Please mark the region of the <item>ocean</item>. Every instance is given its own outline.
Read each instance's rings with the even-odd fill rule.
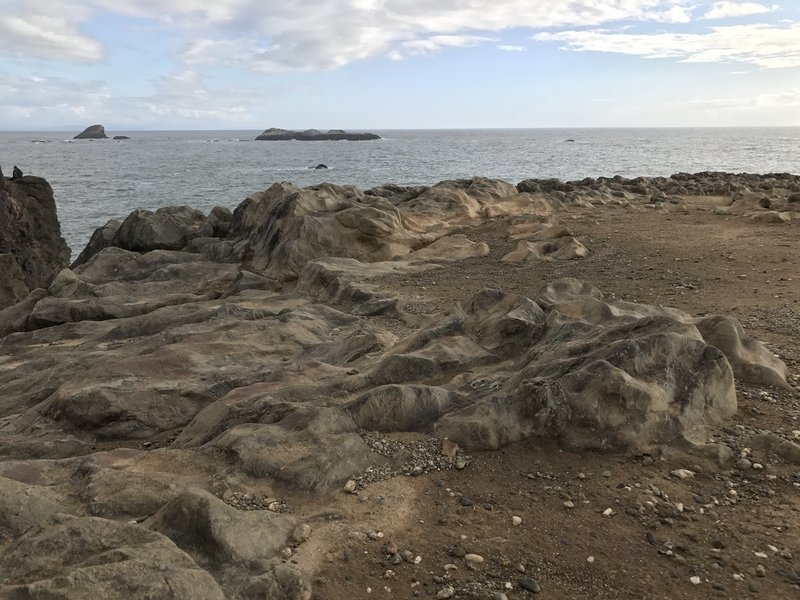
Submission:
[[[283,142],[253,141],[260,131],[108,131],[109,135],[129,135],[130,140],[71,140],[77,132],[0,132],[0,164],[7,177],[16,164],[27,174],[45,177],[54,189],[63,235],[76,257],[96,228],[113,218],[123,218],[134,209],[187,204],[207,212],[216,205],[234,208],[252,192],[264,190],[276,181],[289,181],[301,186],[330,182],[368,188],[387,183],[406,185],[431,184],[447,179],[484,176],[516,183],[524,179],[553,177],[566,180],[603,176],[667,176],[674,173],[712,170],[757,173],[784,172],[800,173],[800,127],[769,128],[428,130],[374,130],[383,140],[359,142]],[[321,162],[329,166],[327,170],[312,169]]]

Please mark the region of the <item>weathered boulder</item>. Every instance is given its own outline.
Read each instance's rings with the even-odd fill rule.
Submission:
[[[70,512],[66,508],[47,497],[45,488],[30,485],[4,477],[0,477],[0,543],[5,539],[18,537],[33,527],[44,524],[57,514]]]
[[[731,367],[720,350],[703,343],[695,328],[667,319],[656,319],[603,326],[571,321],[551,312],[544,336],[519,363],[515,373],[501,382],[498,391],[469,407],[444,415],[437,424],[437,432],[468,448],[496,448],[532,436],[554,437],[571,450],[622,450],[650,448],[662,444],[688,444],[705,442],[707,426],[718,423],[736,411],[736,398]]]
[[[70,266],[71,270],[86,263],[89,259],[102,250],[113,245],[114,237],[122,222],[118,220],[110,220],[104,225],[96,229],[93,233],[89,242]]]
[[[93,233],[89,243],[72,265],[72,268],[85,264],[90,258],[105,248],[116,247],[135,252],[144,253],[156,250],[182,250],[188,242],[196,238],[213,236],[217,233],[222,234],[226,233],[230,220],[225,209],[218,209],[213,219],[209,219],[200,211],[187,206],[169,206],[158,209],[154,212],[142,209],[135,210],[121,222],[114,220],[110,221]]]
[[[199,489],[193,489],[185,492],[167,504],[151,517],[144,521],[143,526],[168,537],[189,554],[196,555],[201,562],[214,565],[214,569],[222,569],[225,564],[240,564],[246,566],[256,561],[273,559],[286,546],[298,524],[293,517],[277,514],[266,510],[254,511],[241,511],[229,506],[209,492]]]
[[[70,251],[61,235],[52,188],[43,178],[25,176],[19,179],[6,181],[6,190],[0,192],[0,309],[20,301],[33,289],[47,287],[54,276],[67,265]]]
[[[108,137],[105,132],[103,125],[93,125],[88,127],[83,131],[75,136],[74,135],[74,139],[107,139]]]
[[[459,394],[441,387],[405,385],[386,385],[370,390],[348,405],[346,409],[360,428],[370,431],[392,432],[401,431],[425,431],[443,414],[451,411],[455,407],[466,404],[466,400]]]
[[[554,223],[542,222],[528,222],[510,226],[507,233],[510,239],[519,240],[525,240],[533,242],[538,242],[573,236],[572,231],[568,228]]]
[[[404,255],[426,243],[419,228],[397,208],[381,198],[365,196],[354,188],[344,188],[327,184],[311,188],[300,189],[290,184],[274,184],[267,192],[252,195],[235,210],[231,229],[232,235],[249,240],[255,268],[268,276],[280,280],[295,279],[304,265],[310,260],[323,257],[349,257],[364,261],[387,260]]]
[[[408,260],[429,262],[434,261],[452,261],[487,256],[490,251],[488,244],[482,242],[478,243],[469,240],[466,236],[460,235],[453,235],[440,238],[434,242],[408,255]]]
[[[113,599],[173,597],[222,600],[226,597],[213,578],[165,536],[142,527],[94,517],[87,518],[60,516],[51,524],[33,527],[6,547],[0,559],[0,573],[4,574],[0,588],[0,596],[11,598],[59,598],[78,600],[92,597]]]
[[[232,427],[212,443],[214,447],[224,450],[238,467],[254,477],[269,477],[300,490],[311,491],[326,491],[339,486],[349,479],[363,472],[370,465],[380,463],[381,458],[373,453],[363,440],[355,433],[312,434],[306,431],[294,431],[284,423],[275,425],[250,423]]]
[[[520,263],[535,260],[573,260],[586,257],[589,253],[588,249],[574,237],[562,236],[549,241],[535,242],[520,240],[515,250],[505,255],[501,260],[510,263]]]
[[[707,343],[716,347],[724,353],[731,364],[736,376],[747,382],[792,390],[787,380],[788,371],[784,363],[761,343],[747,336],[739,322],[730,317],[719,315],[715,315],[697,319],[693,322]]]

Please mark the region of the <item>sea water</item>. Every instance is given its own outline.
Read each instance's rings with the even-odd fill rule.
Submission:
[[[515,183],[528,178],[556,178],[570,180],[601,176],[667,176],[676,172],[721,171],[758,173],[781,172],[800,173],[800,127],[770,128],[427,130],[375,130],[383,140],[352,142],[253,141],[259,131],[188,131],[108,132],[112,135],[129,135],[129,140],[71,140],[75,132],[0,132],[0,163],[7,177],[16,164],[27,174],[47,178],[54,190],[62,232],[75,257],[86,244],[93,230],[113,218],[123,218],[135,208],[155,209],[167,205],[189,205],[207,212],[216,205],[234,208],[251,193],[267,189],[273,182],[286,181],[305,186],[328,182],[368,188],[387,183],[406,185],[430,185],[442,180],[483,176]],[[326,170],[313,169],[319,162],[330,167]]]

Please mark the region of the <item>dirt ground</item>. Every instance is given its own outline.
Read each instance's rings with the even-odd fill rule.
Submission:
[[[329,600],[372,598],[551,598],[555,599],[800,598],[800,464],[786,464],[775,456],[753,449],[748,458],[763,469],[722,466],[712,457],[671,452],[660,456],[573,454],[561,451],[553,441],[533,440],[494,452],[472,453],[467,468],[396,478],[369,485],[353,494],[336,492],[320,498],[285,494],[285,502],[309,519],[315,533],[288,561],[313,574],[314,598]],[[402,294],[413,313],[435,313],[487,286],[534,297],[545,281],[568,276],[591,282],[610,297],[679,308],[696,315],[720,313],[738,317],[749,334],[767,343],[787,364],[797,386],[800,363],[800,221],[779,225],[710,214],[716,198],[689,198],[688,210],[676,209],[669,213],[613,207],[569,209],[559,218],[592,253],[585,260],[507,264],[498,260],[517,245],[504,237],[510,221],[500,219],[464,233],[474,241],[485,241],[491,248],[490,256],[457,262],[442,270],[382,280],[382,288]],[[764,428],[790,439],[800,437],[800,392],[740,386],[738,415],[711,437],[732,447],[738,460],[752,434]],[[674,469],[691,469],[696,475],[686,480],[670,475]],[[407,560],[394,564],[405,549]]]

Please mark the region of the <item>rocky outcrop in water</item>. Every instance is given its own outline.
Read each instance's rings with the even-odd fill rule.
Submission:
[[[301,131],[293,131],[276,128],[271,128],[266,130],[255,138],[256,140],[277,141],[287,141],[291,140],[304,141],[360,141],[375,140],[382,139],[377,135],[372,133],[360,132],[346,132],[343,130],[333,130],[323,131],[312,129]]]
[[[83,131],[72,138],[74,139],[107,139],[108,137],[105,132],[103,125],[93,125],[88,127]]]
[[[386,286],[386,279],[459,268],[468,260],[485,260],[492,242],[470,240],[472,227],[497,221],[509,237],[526,245],[521,260],[580,259],[582,245],[558,219],[565,206],[602,198],[610,203],[642,184],[640,203],[650,203],[652,184],[609,181],[597,198],[577,186],[565,191],[552,181],[527,181],[519,186],[477,177],[422,187],[384,186],[370,190],[325,184],[302,189],[284,182],[249,197],[233,212],[215,208],[208,216],[186,206],[134,212],[99,229],[71,268],[61,270],[48,286],[0,312],[0,541],[0,595],[127,598],[132,596],[310,598],[310,579],[284,559],[311,535],[311,524],[281,511],[280,490],[322,495],[355,478],[372,481],[403,471],[400,459],[378,453],[365,432],[412,432],[441,437],[459,445],[441,464],[453,469],[466,450],[496,449],[532,437],[551,439],[570,451],[656,452],[661,448],[705,449],[711,430],[736,412],[735,380],[786,387],[786,366],[729,316],[695,317],[681,310],[617,300],[577,278],[557,278],[529,296],[490,289],[467,295],[438,312],[420,315],[409,309],[413,299]],[[774,202],[789,202],[783,191]]]
[[[12,180],[3,180],[4,189],[0,189],[0,309],[22,300],[33,289],[47,287],[57,272],[66,266],[70,251],[61,235],[52,189],[44,179],[30,176]]]

